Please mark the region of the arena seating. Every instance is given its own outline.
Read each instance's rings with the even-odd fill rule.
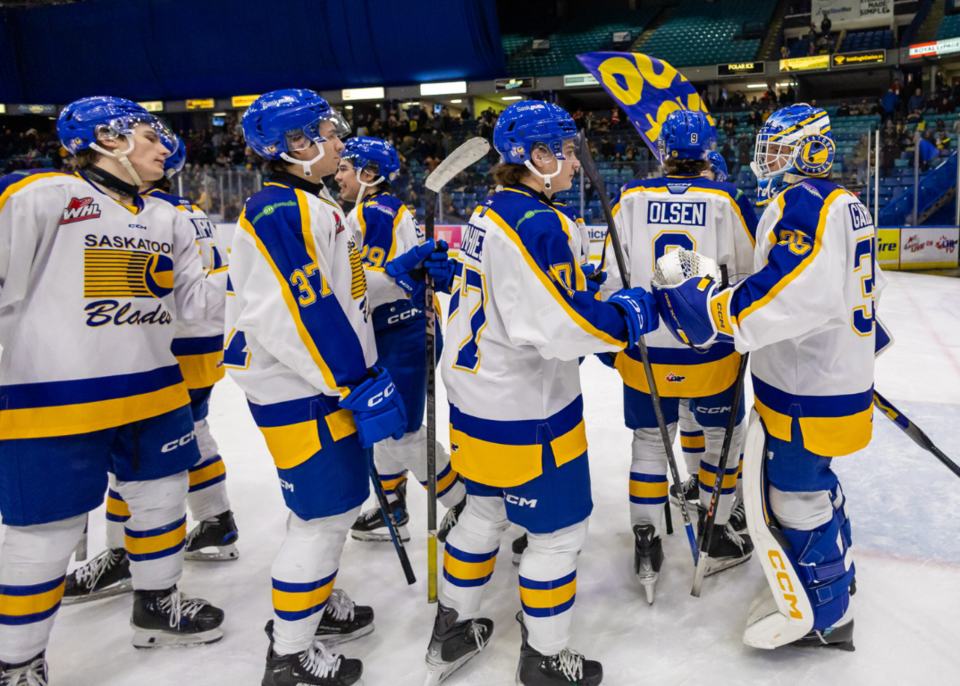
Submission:
[[[846,52],[885,49],[893,48],[894,42],[894,32],[890,30],[868,30],[862,31],[848,32],[836,52]]]
[[[936,39],[939,40],[956,37],[960,36],[960,14],[955,14],[953,15],[945,16],[937,30]]]

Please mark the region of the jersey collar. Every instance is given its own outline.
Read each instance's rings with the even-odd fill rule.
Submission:
[[[98,179],[96,183],[82,170],[75,172],[75,175],[87,182],[94,190],[120,205],[135,215],[142,211],[145,205],[144,201],[139,192],[135,192],[132,196],[133,200],[133,205],[129,205],[114,198],[103,191],[97,184],[101,181]],[[116,178],[109,174],[98,169],[101,174],[106,174],[112,179]],[[119,193],[123,191],[110,188]],[[98,178],[100,174],[96,175]]]
[[[319,196],[324,187],[324,183],[313,183],[302,178],[284,171],[274,171],[270,174],[269,181],[280,184],[299,189],[314,196]]]
[[[533,198],[537,199],[544,203],[552,206],[551,200],[542,192],[538,192],[524,185],[510,185],[504,187],[504,190],[508,190],[521,193]]]

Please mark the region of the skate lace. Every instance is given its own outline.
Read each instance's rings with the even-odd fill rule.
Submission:
[[[584,659],[583,655],[569,648],[564,648],[557,657],[557,663],[561,671],[568,680],[576,682],[581,679],[583,675],[583,665]]]
[[[374,519],[379,516],[381,512],[379,508],[373,508],[361,513],[360,518],[363,522],[368,522]]]
[[[440,524],[439,530],[451,529],[456,525],[458,518],[457,513],[455,508],[451,507],[446,513]]]
[[[175,589],[171,594],[161,599],[158,603],[158,607],[164,612],[169,614],[169,623],[172,628],[179,626],[182,618],[193,619],[202,608],[209,603],[205,600],[199,599],[187,598],[183,597],[179,589]]]
[[[736,531],[730,523],[728,522],[725,527],[727,534],[732,542],[735,543],[742,551],[744,543],[742,538]]]
[[[11,670],[0,675],[0,686],[48,686],[48,682],[43,675],[44,658],[39,657],[30,663],[24,666]]]
[[[305,670],[310,674],[317,677],[322,678],[336,675],[339,668],[342,656],[337,654],[329,653],[320,641],[314,641],[308,650],[301,654],[300,661]]]
[[[475,621],[470,623],[468,628],[479,651],[483,650],[486,644],[486,630],[483,625]]]
[[[343,590],[335,589],[332,592],[328,600],[327,610],[336,620],[341,621],[346,620],[353,621],[355,614],[355,603]]]
[[[105,572],[116,564],[121,555],[108,548],[107,550],[76,571],[76,575],[77,581],[85,586],[88,590],[92,590]]]

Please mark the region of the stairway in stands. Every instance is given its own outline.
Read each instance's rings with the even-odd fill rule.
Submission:
[[[769,61],[774,60],[779,60],[780,36],[783,23],[788,3],[787,0],[779,0],[773,14],[765,37],[758,51],[756,59]]]
[[[922,43],[934,41],[936,36],[937,31],[945,15],[945,0],[934,0],[929,13],[918,31],[915,41],[918,43]]]
[[[654,18],[641,34],[630,47],[629,52],[643,52],[642,47],[655,31],[669,20],[671,15],[671,8],[665,6]]]

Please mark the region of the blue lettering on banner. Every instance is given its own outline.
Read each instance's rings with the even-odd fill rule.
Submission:
[[[866,208],[861,203],[852,203],[848,205],[854,231],[870,226],[873,226],[873,222]]]
[[[471,224],[467,224],[463,232],[461,239],[460,251],[475,260],[479,261],[481,257],[485,232],[483,229]]]
[[[648,224],[663,224],[697,226],[705,226],[706,208],[706,202],[673,202],[651,201],[648,203],[647,218]]]

